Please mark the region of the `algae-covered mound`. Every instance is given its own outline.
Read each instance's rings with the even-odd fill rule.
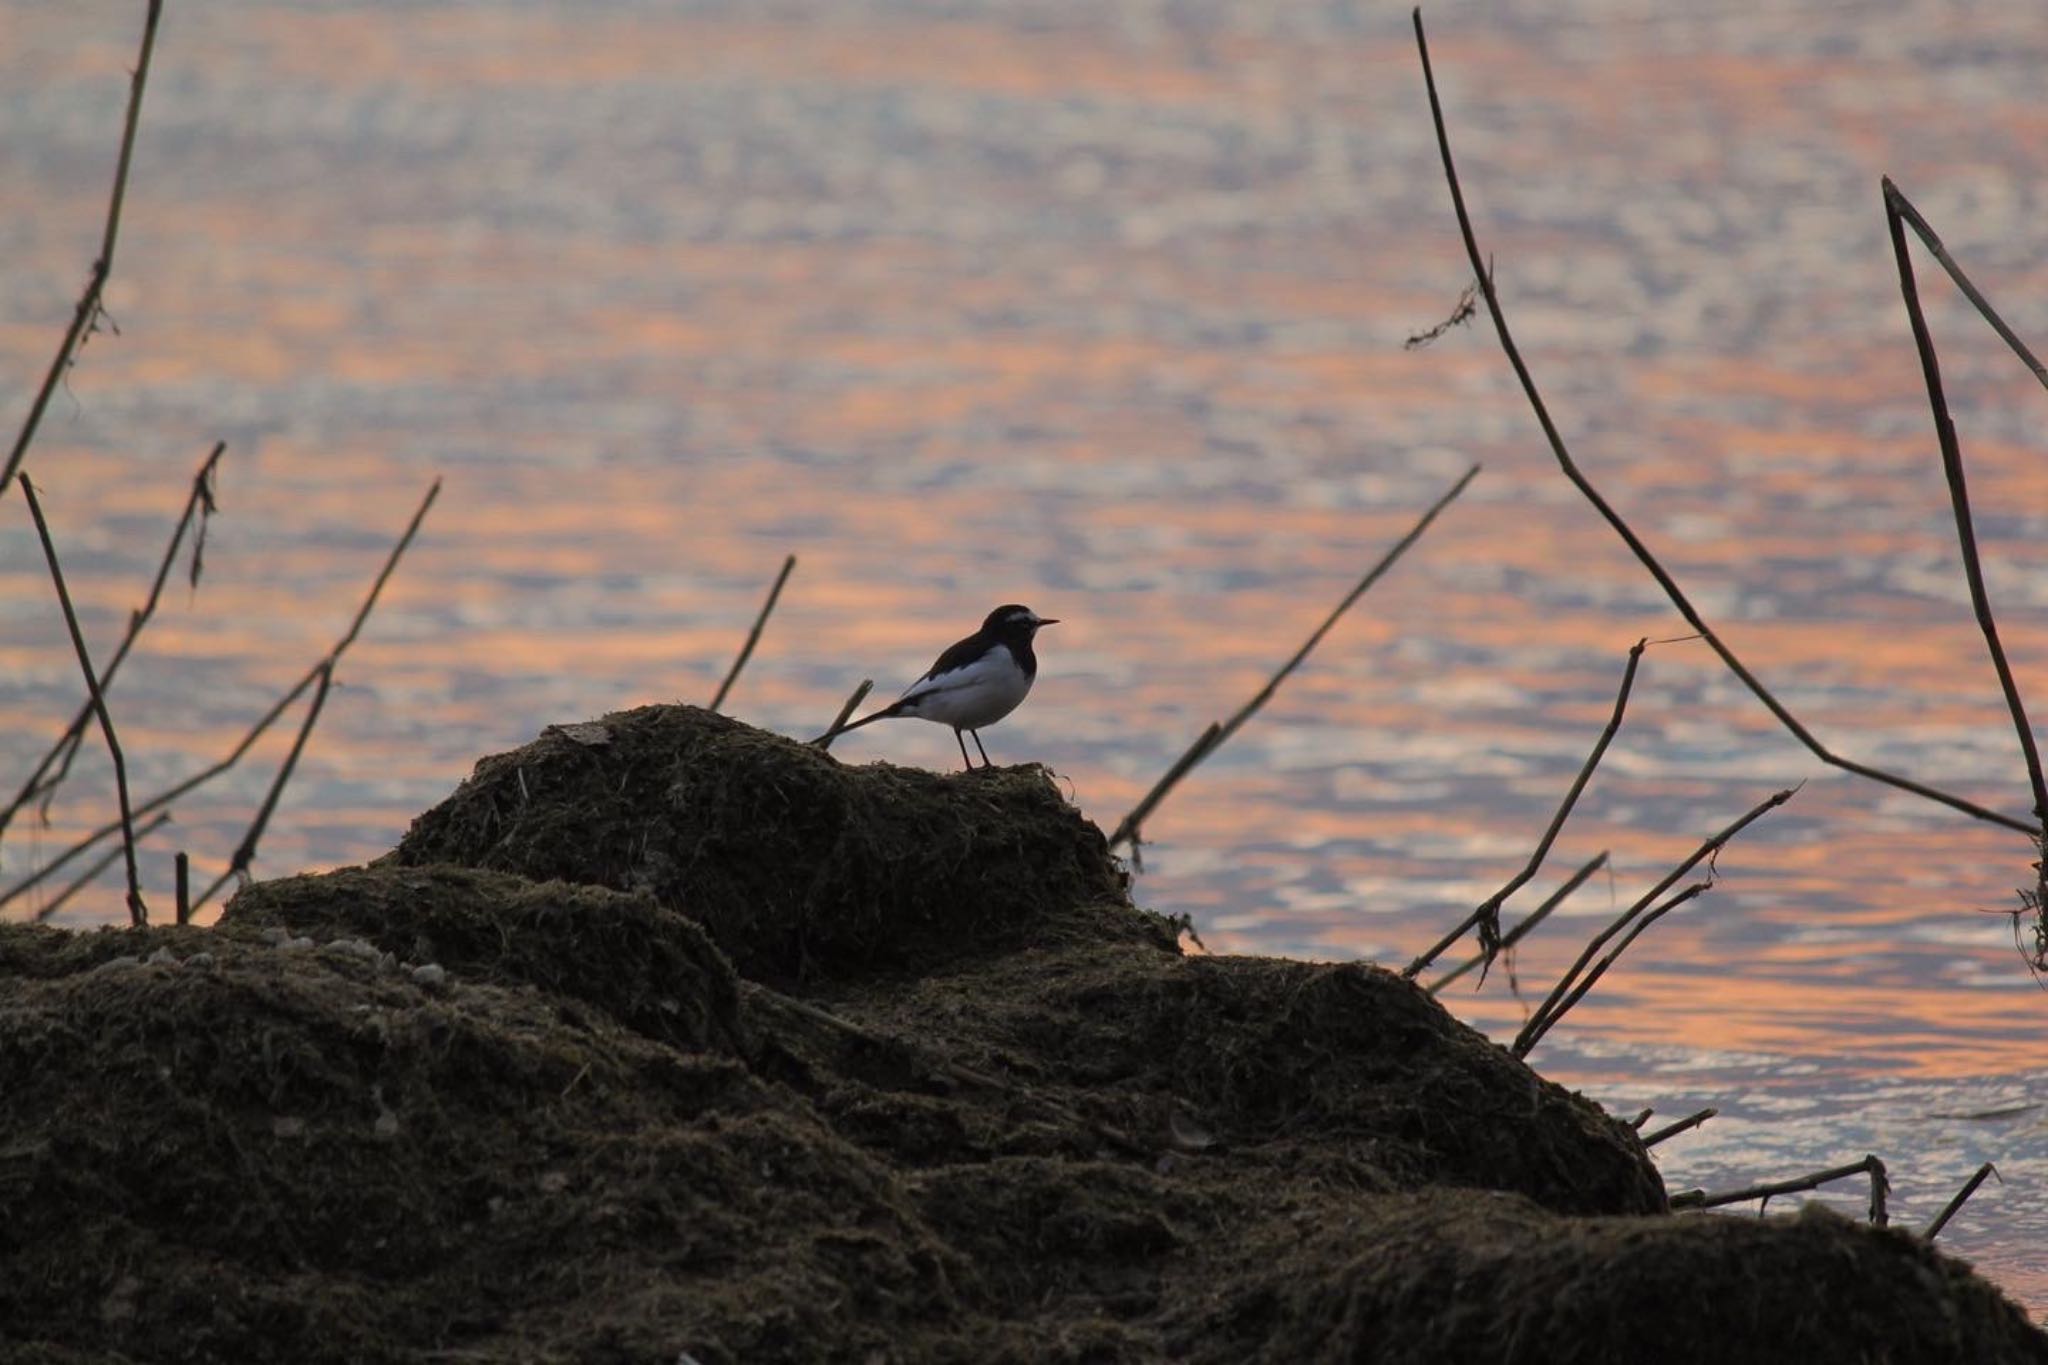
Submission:
[[[943,776],[857,767],[702,712],[653,708],[558,732],[492,761],[376,865],[250,887],[213,929],[0,932],[0,1360],[59,1362],[1006,1362],[1959,1360],[2048,1362],[2048,1342],[1993,1289],[1916,1237],[1821,1215],[1739,1220],[1667,1213],[1661,1183],[1633,1131],[1466,1029],[1410,984],[1374,967],[1181,956],[1168,923],[1131,905],[1100,838],[1036,768]]]
[[[1158,934],[1157,925],[1113,911],[1124,904],[1124,882],[1099,831],[1061,798],[1048,772],[1034,767],[939,774],[878,764],[851,768],[818,751],[693,706],[648,706],[581,725],[553,728],[519,750],[486,758],[451,797],[417,819],[393,856],[406,864],[454,864],[629,891],[643,890],[702,924],[746,976],[776,981],[926,965],[974,946],[1041,940],[1078,913],[1089,918],[1083,933],[1098,939],[1113,922],[1134,938]]]

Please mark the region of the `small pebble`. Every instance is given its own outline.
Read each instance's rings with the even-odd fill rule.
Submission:
[[[444,984],[447,976],[445,969],[437,963],[426,963],[413,967],[411,974],[416,983],[426,987],[438,987]]]
[[[362,939],[351,938],[330,941],[322,946],[321,951],[326,954],[349,957],[372,962],[377,961],[382,955],[379,949]]]

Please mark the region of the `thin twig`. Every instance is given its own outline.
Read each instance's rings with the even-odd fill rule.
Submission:
[[[1948,252],[1938,236],[1917,209],[1888,176],[1883,182],[1888,211],[1903,217],[1979,313],[2044,386],[2048,388],[2048,370],[2005,321]]]
[[[425,516],[437,498],[441,485],[438,479],[433,483],[382,567],[346,631],[322,659],[318,661],[257,720],[223,759],[192,775],[137,806],[136,814],[147,814],[174,801],[236,765],[291,704],[315,684],[324,669],[331,669],[354,642],[398,563],[416,535]],[[51,862],[0,893],[0,908],[50,877],[122,827],[115,821],[78,841]]]
[[[1411,351],[1424,348],[1432,344],[1452,328],[1463,325],[1474,316],[1477,291],[1477,284],[1468,284],[1461,292],[1451,313],[1442,320],[1426,330],[1410,335],[1403,343],[1403,349]]]
[[[1898,191],[1887,177],[1883,183],[1887,222],[1900,278],[1900,285],[1930,402],[1972,606],[2018,734],[2032,788],[2037,822],[2048,827],[2048,790],[2034,736],[1995,625],[1980,564],[1959,442],[1947,403],[1931,333],[1919,300],[1916,278],[1906,244]]]
[[[29,506],[59,599],[60,605],[114,767],[128,886],[127,903],[133,925],[147,924],[147,908],[140,890],[138,870],[134,853],[135,829],[128,788],[125,760],[68,592],[49,528],[26,470],[17,477]]]
[[[1213,721],[1196,740],[1163,775],[1119,824],[1107,844],[1112,850],[1124,843],[1131,843],[1134,860],[1138,859],[1140,843],[1138,835],[1143,823],[1156,807],[1187,773],[1221,742],[1223,725]]]
[[[50,901],[37,909],[33,918],[36,923],[46,922],[82,890],[95,881],[122,856],[123,849],[111,849],[94,862]],[[169,821],[171,817],[170,812],[159,812],[152,818],[136,828],[134,837],[138,844]]]
[[[764,626],[797,562],[795,554],[789,554],[786,559],[747,637],[743,647],[710,704],[709,709],[714,713],[719,711],[736,679],[752,655],[761,636]]]
[[[1677,881],[1704,860],[1716,856],[1723,846],[1751,823],[1790,798],[1799,788],[1793,787],[1773,794],[1706,841],[1597,935],[1587,945],[1519,1033],[1511,1051],[1518,1057],[1524,1056],[1569,1004],[1562,1003],[1569,993],[1573,1004],[1584,995],[1584,988],[1571,994],[1601,948],[1617,934],[1625,930]],[[1675,901],[1657,909],[1658,917],[1679,903]],[[1613,958],[1604,961],[1601,973]]]
[[[1498,919],[1500,907],[1537,873],[1579,798],[1620,727],[1646,641],[1640,638],[1631,648],[1610,717],[1524,867],[1433,946],[1411,962],[1401,974],[1411,980],[1475,926],[1481,929],[1482,954],[1488,967],[1502,946]]]
[[[1441,157],[1467,254],[1501,343],[1555,457],[1565,474],[1635,555],[1687,622],[1790,734],[1824,763],[1932,800],[1972,816],[2038,837],[2039,827],[1920,782],[1840,756],[1821,743],[1737,657],[1705,621],[1668,572],[1579,469],[1556,426],[1509,331],[1491,272],[1487,270],[1459,185],[1428,51],[1419,7],[1412,15]]]
[[[1570,878],[1503,936],[1496,952],[1503,953],[1510,951],[1586,881],[1608,862],[1609,852],[1603,850],[1573,873]],[[1428,994],[1434,995],[1454,981],[1486,963],[1488,954],[1480,952],[1427,987]]]
[[[842,730],[846,722],[872,689],[873,679],[863,679],[846,701],[826,731],[811,743],[822,750],[829,750],[832,742]]]
[[[190,903],[186,916],[205,906],[228,881],[244,874],[253,862],[256,849],[286,785],[292,776],[305,745],[323,709],[332,681],[332,662],[318,668],[318,681],[301,727],[266,796],[225,871]]]
[[[116,169],[105,218],[99,253],[90,270],[88,282],[75,307],[74,314],[15,441],[0,477],[0,493],[14,479],[54,392],[100,313],[102,296],[111,271],[138,127],[140,110],[162,8],[162,0],[149,0],[138,60],[133,74]]]
[[[98,676],[100,690],[104,695],[145,625],[152,619],[185,536],[197,519],[199,530],[195,538],[194,561],[195,586],[199,538],[203,538],[206,519],[216,508],[211,484],[226,443],[218,442],[197,470],[181,516],[175,525],[144,604],[132,612],[126,633]],[[41,760],[10,804],[0,811],[0,835],[6,831],[15,815],[29,802],[40,799],[46,806],[68,773],[94,711],[89,695],[64,731]]]
[[[1987,1161],[1981,1165],[1974,1174],[1931,1222],[1921,1236],[1928,1241],[1934,1240],[1954,1215],[1982,1184],[1988,1176],[1998,1175],[1994,1164]]]
[[[1668,1139],[1698,1126],[1718,1115],[1718,1108],[1708,1107],[1642,1136],[1642,1143],[1645,1148],[1653,1147]]]
[[[1594,964],[1564,998],[1546,1014],[1526,1025],[1514,1045],[1514,1056],[1525,1057],[1558,1020],[1580,1001],[1635,940],[1655,922],[1666,914],[1711,889],[1713,885],[1711,879],[1691,884],[1645,912],[1631,925],[1618,944]]]
[[[1475,464],[1429,507],[1410,530],[1400,538],[1356,584],[1292,656],[1268,680],[1256,694],[1225,722],[1206,730],[1131,813],[1126,815],[1108,841],[1111,850],[1126,842],[1137,846],[1143,821],[1185,774],[1231,737],[1273,697],[1282,682],[1295,671],[1350,607],[1422,536],[1443,510],[1462,493],[1481,470]]]
[[[1860,1161],[1801,1177],[1751,1186],[1741,1189],[1710,1194],[1700,1190],[1687,1191],[1671,1196],[1669,1203],[1672,1209],[1707,1209],[1755,1199],[1767,1200],[1778,1195],[1816,1190],[1822,1185],[1860,1174],[1868,1174],[1871,1184],[1870,1221],[1879,1227],[1887,1224],[1886,1198],[1890,1185],[1885,1165],[1876,1155],[1867,1155]]]

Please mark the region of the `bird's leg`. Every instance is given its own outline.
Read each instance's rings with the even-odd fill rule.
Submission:
[[[975,738],[977,749],[980,751],[984,766],[993,766],[986,753],[981,741],[977,730],[970,730],[969,733]]]
[[[963,758],[963,762],[967,770],[972,770],[974,766],[973,762],[966,749],[962,731],[959,727],[953,727]]]

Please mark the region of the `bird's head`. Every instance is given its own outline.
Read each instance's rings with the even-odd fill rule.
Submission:
[[[1028,640],[1041,627],[1059,623],[1057,618],[1043,618],[1022,604],[1006,604],[997,608],[986,617],[982,628],[984,632],[997,637],[1021,637]]]

